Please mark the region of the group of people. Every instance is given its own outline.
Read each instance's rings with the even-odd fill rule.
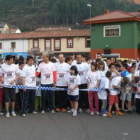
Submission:
[[[49,54],[47,52],[43,52],[40,60],[35,65],[33,56],[28,56],[26,60],[22,59],[15,61],[11,55],[7,55],[4,62],[0,66],[0,115],[3,115],[3,110],[5,110],[7,119],[11,115],[16,117],[15,108],[18,108],[21,116],[24,117],[26,116],[27,112],[37,114],[35,113],[41,112],[41,114],[45,114],[46,110],[52,113],[61,112],[65,113],[67,112],[72,113],[72,116],[77,116],[78,112],[81,113],[85,112],[91,115],[100,115],[104,117],[112,117],[112,113],[116,113],[116,115],[123,116],[125,111],[131,115],[135,110],[137,114],[140,114],[140,59],[133,63],[129,60],[119,61],[115,58],[108,58],[104,61],[101,54],[97,53],[97,60],[87,59],[84,55],[78,54],[76,56],[73,54],[66,58],[61,53],[58,58],[54,57],[50,58]],[[13,88],[12,85],[21,85],[24,87],[23,89]],[[50,87],[50,90],[45,90],[45,87]],[[38,86],[43,88],[37,89],[34,88]],[[52,87],[54,87],[52,91]]]

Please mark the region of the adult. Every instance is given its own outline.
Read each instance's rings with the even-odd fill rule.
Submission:
[[[72,59],[72,65],[75,65],[76,64],[75,55],[74,54],[70,54],[70,59]]]
[[[12,116],[14,116],[15,118],[16,114],[14,110],[15,110],[15,90],[16,89],[12,88],[6,86],[14,85],[15,85],[15,84],[18,79],[18,67],[14,64],[13,63],[14,59],[13,61],[13,56],[11,55],[7,55],[6,58],[6,63],[2,65],[2,70],[3,76],[2,80],[4,84],[4,88],[3,89],[4,93],[4,97],[6,112],[6,116],[7,118],[10,117],[9,108],[9,102],[11,101],[12,106],[12,110],[11,112]]]
[[[70,70],[70,65],[66,63],[65,64],[65,59],[63,54],[60,54],[58,58],[59,58],[59,62],[57,62],[55,66],[56,68],[57,77],[56,80],[56,87],[59,88],[63,88],[67,89],[67,81],[66,83],[67,76]],[[56,107],[55,111],[58,112],[60,112],[60,109],[63,113],[64,112],[68,111],[66,110],[67,104],[67,91],[65,90],[63,91],[56,91],[55,94]]]
[[[56,81],[56,74],[55,65],[51,62],[49,60],[49,54],[45,52],[42,53],[42,58],[43,62],[39,64],[36,75],[39,76],[41,73],[41,86],[44,87],[53,87],[53,86]],[[41,98],[42,96],[41,101],[41,114],[45,114],[45,109],[46,111],[45,107],[46,103],[46,99],[48,96],[48,110],[52,113],[54,114],[55,113],[54,109],[53,100],[53,91],[51,90],[42,90],[41,93]]]
[[[21,74],[22,85],[30,88],[32,87],[36,87],[36,77],[35,73],[34,58],[32,56],[28,56],[27,59],[27,63],[24,67]],[[22,100],[23,101],[21,110],[21,114],[24,118],[26,116],[26,112],[28,104],[29,102],[29,112],[35,114],[38,112],[35,112],[35,89],[25,89],[23,90],[24,92],[24,96]]]

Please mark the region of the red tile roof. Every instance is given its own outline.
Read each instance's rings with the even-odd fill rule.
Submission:
[[[106,23],[115,22],[130,21],[134,21],[132,20],[139,21],[140,23],[140,12],[138,11],[139,12],[128,13],[117,10],[118,11],[111,12],[107,12],[109,13],[98,16],[85,20],[84,19],[84,24],[91,24],[89,23],[93,24]]]
[[[41,38],[57,38],[62,37],[60,38],[67,37],[89,37],[90,35],[90,30],[88,29],[84,29],[86,30],[79,30],[63,31],[48,31],[34,32],[36,31],[32,32],[25,32],[21,33],[7,34],[0,34],[0,40],[4,40],[15,39],[26,39]]]

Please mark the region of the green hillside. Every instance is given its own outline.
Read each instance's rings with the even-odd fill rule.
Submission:
[[[67,26],[71,27],[76,28],[76,23],[78,23],[81,25],[78,27],[83,27],[81,22],[85,19],[89,18],[89,7],[86,7],[88,3],[92,4],[92,16],[98,15],[103,13],[106,9],[108,9],[112,11],[114,10],[133,11],[139,9],[139,5],[137,5],[132,2],[129,2],[132,0],[80,0],[0,0],[0,21],[8,22],[9,23],[15,25],[21,29],[23,31],[29,30],[33,30],[36,28],[40,27],[59,26]]]

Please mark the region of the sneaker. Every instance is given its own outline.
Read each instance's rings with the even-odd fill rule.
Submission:
[[[88,109],[86,109],[85,112],[89,114],[90,114],[90,110]]]
[[[55,111],[53,110],[49,111],[53,114],[55,114]]]
[[[112,114],[109,112],[108,111],[107,117],[112,118]]]
[[[68,113],[73,113],[74,111],[74,109],[70,109],[69,111],[68,109]]]
[[[107,117],[107,114],[102,114],[103,117]]]
[[[64,113],[66,113],[68,111],[64,108],[63,107],[61,111]]]
[[[100,115],[100,113],[98,112],[95,113],[96,115]]]
[[[35,111],[32,112],[33,114],[37,114],[37,112]]]
[[[56,108],[55,111],[56,112],[60,112],[60,108]]]
[[[115,111],[112,111],[112,114],[115,114]]]
[[[94,112],[91,112],[90,115],[93,116],[94,114]]]
[[[118,111],[116,111],[116,115],[124,116],[124,114],[122,112]]]
[[[73,117],[77,116],[77,111],[74,111],[72,115]]]
[[[13,117],[16,117],[16,114],[13,110],[12,113],[11,113]]]
[[[10,113],[8,111],[6,114],[6,118],[9,118],[10,117]]]
[[[0,113],[1,117],[3,114],[3,112],[1,110]]]
[[[26,117],[26,114],[22,114],[22,117]]]
[[[45,114],[45,111],[43,110],[42,109],[41,114]]]
[[[79,113],[83,113],[83,109],[79,108]]]

